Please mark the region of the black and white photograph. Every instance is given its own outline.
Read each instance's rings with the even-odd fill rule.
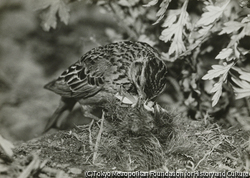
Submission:
[[[250,0],[0,0],[0,178],[94,178],[115,177],[142,178],[195,177],[250,178]]]

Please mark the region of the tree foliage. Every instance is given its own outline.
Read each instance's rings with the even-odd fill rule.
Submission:
[[[238,108],[235,99],[248,98],[250,95],[250,74],[249,70],[250,64],[250,47],[249,43],[250,35],[250,4],[248,0],[184,0],[178,0],[174,1],[168,0],[119,0],[115,1],[111,0],[89,0],[88,2],[99,6],[108,12],[113,13],[115,18],[124,31],[117,32],[122,35],[123,39],[138,40],[146,42],[158,48],[169,67],[169,71],[170,85],[173,85],[178,95],[183,96],[178,99],[186,106],[189,115],[197,119],[209,114],[216,117],[218,113],[229,113],[231,108]],[[38,0],[37,8],[42,10],[42,25],[45,31],[56,27],[58,19],[68,25],[69,17],[69,4],[76,0]],[[111,40],[117,40],[114,34],[109,32]]]

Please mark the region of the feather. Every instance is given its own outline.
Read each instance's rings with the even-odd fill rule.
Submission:
[[[152,99],[160,94],[164,90],[166,83],[167,69],[163,61],[159,58],[160,56],[156,49],[147,44],[142,42],[123,41],[121,42],[113,43],[95,48],[91,50],[82,56],[81,59],[70,66],[55,80],[45,85],[45,88],[59,94],[63,98],[71,98],[85,105],[99,104],[98,102],[105,100],[105,95],[117,96],[123,101],[127,103],[133,103]],[[60,113],[61,109],[59,107],[56,113]],[[60,118],[59,116],[53,117],[54,118]],[[56,125],[49,124],[51,127]]]

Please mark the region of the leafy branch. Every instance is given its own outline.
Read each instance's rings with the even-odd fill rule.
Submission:
[[[232,86],[236,95],[236,99],[240,99],[242,98],[249,97],[250,95],[250,73],[248,72],[246,72],[241,69],[237,67],[233,67],[233,69],[239,73],[239,77],[235,77],[234,75],[232,78],[232,80],[236,85],[237,86],[233,85]]]
[[[235,21],[231,21],[224,23],[224,26],[219,34],[219,35],[226,34],[230,34],[231,36],[231,40],[228,46],[231,46],[238,42],[241,39],[246,36],[250,36],[250,16],[246,16],[240,21],[242,22]]]
[[[236,95],[236,99],[250,96],[250,86],[249,77],[250,73],[247,69],[250,51],[249,47],[242,45],[242,41],[248,44],[250,33],[250,8],[245,4],[244,11],[240,2],[234,0],[218,1],[199,1],[179,0],[174,1],[170,0],[103,0],[88,0],[87,2],[94,4],[113,14],[119,25],[121,27],[119,32],[104,30],[111,41],[126,39],[148,42],[150,45],[158,47],[162,55],[162,59],[166,61],[170,75],[176,84],[180,89],[176,92],[182,96],[182,101],[185,105],[185,100],[189,100],[193,104],[193,108],[198,110],[205,105],[211,107],[208,92],[212,93],[212,106],[220,109],[225,107],[219,101],[229,97],[233,92],[222,88],[227,88],[227,84],[231,85],[233,90]],[[69,17],[69,4],[77,0],[37,0],[36,7],[42,11],[42,23],[43,29],[47,31],[56,27],[58,20],[68,25]],[[211,66],[210,70],[206,71],[204,70]],[[214,108],[209,108],[213,113]],[[185,106],[190,107],[190,103]]]
[[[58,14],[60,21],[67,25],[69,20],[69,8],[64,0],[39,0],[36,5],[37,7],[37,9],[42,9],[43,11],[42,16],[41,14],[42,21],[41,25],[45,31],[49,31],[52,27],[53,28],[55,29],[57,24],[57,19],[56,15]]]
[[[240,22],[235,20],[225,22],[222,27],[218,35],[222,35],[226,34],[231,36],[228,44],[226,48],[223,48],[215,58],[221,62],[227,64],[223,66],[221,65],[215,65],[211,67],[214,69],[209,70],[207,74],[201,79],[206,80],[211,80],[215,78],[219,77],[219,81],[214,84],[214,86],[210,92],[214,94],[212,98],[212,106],[216,105],[222,93],[222,86],[226,81],[229,72],[232,67],[240,73],[239,78],[237,76],[233,75],[231,84],[233,88],[236,95],[236,99],[239,99],[243,97],[249,96],[248,90],[249,88],[248,84],[249,84],[247,80],[242,80],[242,76],[243,71],[236,67],[232,66],[237,65],[242,56],[243,56],[250,52],[243,53],[239,48],[239,40],[246,36],[250,36],[250,23],[249,25],[250,20],[249,16],[245,16]],[[210,5],[205,8],[209,11],[204,13],[203,12],[201,19],[197,23],[198,26],[202,26],[204,28],[208,28],[204,31],[209,31],[218,19],[222,17],[224,11],[229,7],[230,0],[220,7]],[[249,76],[249,73],[245,72],[243,76]],[[234,87],[236,83],[237,87]],[[207,27],[207,25],[211,25]]]
[[[202,15],[202,16],[197,23],[198,28],[200,26],[206,26],[211,24],[217,21],[221,17],[223,13],[230,1],[231,0],[228,0],[224,5],[220,7],[218,6],[210,5],[206,6],[207,12],[204,12]]]
[[[168,7],[170,2],[172,1],[170,0],[163,0],[159,6],[160,7],[156,14],[157,19],[155,23],[153,25],[157,24],[164,18]],[[144,5],[144,7],[148,7],[155,6],[158,2],[158,0],[153,0],[148,3],[149,4]]]
[[[159,39],[165,42],[166,43],[170,41],[171,41],[171,44],[168,53],[170,54],[168,55],[175,54],[176,57],[177,56],[186,50],[185,44],[184,43],[183,38],[187,37],[187,35],[185,32],[184,28],[186,27],[186,29],[191,30],[191,25],[189,21],[189,15],[186,10],[187,9],[188,1],[189,0],[185,0],[185,1],[180,11],[178,8],[177,10],[173,10],[168,12],[168,16],[167,17],[162,25],[165,29],[163,30]]]
[[[216,82],[210,92],[210,93],[214,93],[213,97],[212,98],[212,106],[214,106],[218,103],[219,99],[220,98],[222,94],[223,84],[224,83],[226,82],[229,71],[232,67],[235,64],[233,63],[229,64],[221,65],[213,65],[212,68],[214,69],[209,70],[207,74],[202,77],[203,80],[211,80],[219,77],[219,78],[218,82]]]

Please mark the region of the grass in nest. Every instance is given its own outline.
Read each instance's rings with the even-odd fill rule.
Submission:
[[[112,170],[127,171],[147,171],[151,170],[164,171],[249,171],[249,137],[250,133],[241,129],[240,127],[233,127],[224,129],[216,123],[201,121],[194,121],[163,108],[155,107],[155,114],[147,111],[143,108],[139,108],[123,107],[113,100],[105,105],[104,113],[102,119],[97,122],[93,122],[89,125],[79,126],[70,131],[61,131],[54,134],[48,134],[33,141],[30,141],[18,147],[15,152],[16,156],[25,155],[34,151],[39,154],[39,157],[48,161],[46,165],[58,168],[65,166],[64,171],[67,171],[67,167],[70,167],[82,169],[84,164],[84,170],[99,170],[108,171]]]
[[[223,129],[215,123],[207,123],[200,121],[193,121],[179,116],[175,113],[159,108],[155,114],[149,112],[142,108],[122,107],[113,101],[104,106],[106,111],[103,120],[103,126],[101,136],[99,132],[100,128],[100,123],[95,123],[91,131],[93,141],[91,142],[96,143],[96,138],[99,133],[99,140],[97,153],[95,159],[95,164],[107,165],[111,168],[125,171],[144,170],[163,170],[195,171],[199,170],[208,171],[240,170],[242,171],[247,170],[246,165],[246,160],[243,156],[248,145],[246,142],[250,133],[236,128],[231,128],[230,133],[227,129]],[[239,134],[241,134],[242,138],[238,138]]]
[[[165,157],[163,147],[165,147],[175,135],[175,132],[173,124],[173,120],[176,116],[159,108],[157,110],[156,114],[147,111],[142,107],[140,108],[122,107],[115,102],[110,102],[105,105],[105,113],[100,121],[91,125],[91,129],[88,128],[90,136],[89,139],[89,145],[92,145],[92,149],[94,153],[91,161],[92,163],[102,165],[107,164],[112,168],[116,167],[117,169],[130,171],[135,170],[146,170],[155,169],[163,165]],[[86,130],[85,126],[84,130]]]

